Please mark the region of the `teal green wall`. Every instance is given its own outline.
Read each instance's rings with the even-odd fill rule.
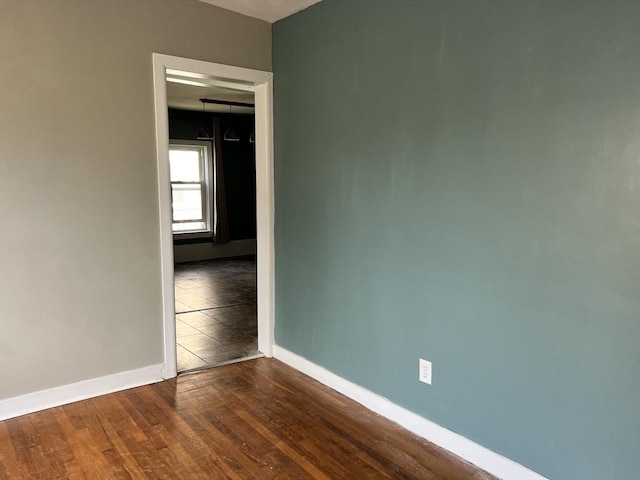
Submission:
[[[552,479],[640,479],[640,56],[640,3],[636,1],[443,1],[326,0],[274,25],[276,214],[276,343]],[[433,362],[433,386],[417,381],[419,356]]]

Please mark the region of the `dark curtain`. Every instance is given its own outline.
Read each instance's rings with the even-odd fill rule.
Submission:
[[[214,205],[214,219],[213,244],[219,244],[229,243],[230,239],[225,186],[222,150],[222,135],[220,125],[220,119],[216,117],[213,121],[214,132],[213,136],[214,152],[214,194],[215,198]]]

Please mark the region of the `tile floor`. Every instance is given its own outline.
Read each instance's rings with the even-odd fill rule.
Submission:
[[[178,372],[214,365],[258,354],[257,345],[256,278],[256,266],[255,257],[240,257],[179,264],[175,265],[176,326],[177,340],[177,366]]]

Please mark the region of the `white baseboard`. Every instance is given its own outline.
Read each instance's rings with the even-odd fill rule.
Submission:
[[[274,345],[273,354],[275,358],[361,404],[367,408],[400,425],[408,430],[445,449],[499,478],[507,480],[549,480],[543,476],[505,457],[400,406],[383,397],[345,379],[314,363],[300,356],[277,345]]]
[[[3,420],[62,405],[101,395],[161,381],[163,377],[162,373],[163,364],[149,366],[65,385],[6,399],[0,401],[0,420]]]

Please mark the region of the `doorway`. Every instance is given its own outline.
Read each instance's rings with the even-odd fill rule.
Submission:
[[[257,282],[257,352],[268,357],[272,356],[273,342],[274,290],[273,192],[272,89],[272,73],[153,53],[155,110],[158,171],[158,179],[163,310],[164,350],[164,378],[172,378],[177,374],[176,363],[177,357],[176,338],[173,234],[169,163],[169,131],[166,76],[171,76],[193,84],[201,84],[253,93],[255,100],[255,126],[254,139],[255,143],[256,245],[257,260],[255,265]]]
[[[167,95],[170,145],[169,154],[174,246],[174,271],[178,373],[231,363],[261,356],[257,343],[256,239],[255,108],[253,92],[211,86],[204,78],[196,82],[175,73],[167,76]]]

